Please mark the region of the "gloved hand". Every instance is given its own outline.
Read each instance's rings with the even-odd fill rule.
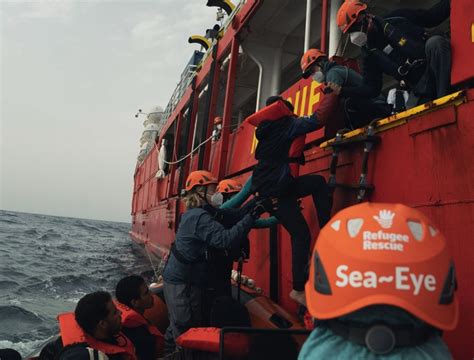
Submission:
[[[337,84],[332,82],[328,82],[325,87],[324,89],[325,93],[328,93],[333,92],[337,95],[339,95],[341,91],[342,87],[341,86]],[[329,91],[330,90],[332,91]]]
[[[270,198],[263,198],[258,200],[253,208],[250,212],[250,214],[254,219],[258,219],[263,213],[268,212],[272,212],[278,209],[278,198],[272,197],[268,197]]]

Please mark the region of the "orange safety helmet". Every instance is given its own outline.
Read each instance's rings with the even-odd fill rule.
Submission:
[[[214,175],[208,171],[202,170],[196,170],[198,171],[191,172],[187,178],[186,183],[185,190],[188,191],[192,190],[195,186],[202,186],[212,184],[217,184],[218,182],[217,178]]]
[[[317,49],[308,49],[303,55],[300,61],[301,71],[302,69],[302,77],[306,79],[307,78],[311,75],[311,71],[310,73],[311,68],[320,58],[325,57],[327,58],[327,54]]]
[[[346,0],[339,9],[337,13],[337,24],[340,29],[345,34],[353,24],[357,21],[359,14],[363,11],[367,9],[367,5],[359,1],[353,0]]]
[[[401,204],[363,203],[345,209],[336,214],[321,231],[315,246],[311,262],[310,275],[305,287],[308,309],[312,316],[318,319],[329,319],[339,317],[372,305],[389,305],[401,308],[437,328],[450,331],[456,327],[459,314],[454,264],[448,250],[445,238],[429,219],[419,211]]]
[[[242,185],[238,182],[232,179],[225,179],[221,181],[220,181],[216,189],[216,192],[223,193],[234,193],[238,192],[242,189]]]

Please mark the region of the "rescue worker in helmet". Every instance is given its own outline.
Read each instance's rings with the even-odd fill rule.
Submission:
[[[345,88],[357,87],[363,85],[363,79],[361,75],[349,67],[340,65],[333,61],[329,60],[327,54],[317,49],[310,49],[303,54],[300,62],[302,73],[302,78],[311,78],[318,83],[324,83],[332,90],[339,94]],[[388,117],[391,113],[391,108],[387,103],[382,95],[378,95],[371,98],[355,98],[344,96],[340,96],[344,113],[344,117],[345,127],[353,129],[361,127],[369,123],[374,119]]]
[[[379,95],[382,89],[384,73],[399,80],[404,80],[418,98],[420,103],[447,95],[450,90],[451,52],[449,40],[441,35],[428,36],[425,27],[432,27],[438,25],[450,16],[450,9],[449,0],[442,0],[431,8],[426,10],[420,9],[416,10],[400,9],[382,18],[367,11],[367,5],[359,1],[353,0],[343,2],[337,13],[337,23],[342,32],[349,35],[352,43],[362,49],[362,70],[363,84],[356,86],[344,86],[341,91],[342,96],[354,98],[374,97]]]
[[[143,278],[137,275],[131,275],[121,279],[117,284],[115,293],[118,302],[115,304],[121,313],[122,323],[122,331],[133,343],[136,349],[138,360],[152,360],[156,359],[162,354],[164,345],[164,340],[163,336],[156,326],[152,325],[144,316],[145,311],[153,307],[154,301],[153,296]]]
[[[247,235],[241,239],[238,245],[226,250],[209,248],[209,252],[213,255],[209,264],[210,268],[209,275],[209,290],[212,295],[209,300],[209,306],[211,307],[214,299],[221,296],[231,296],[231,278],[233,262],[242,259],[248,259],[249,255],[249,241]],[[242,184],[232,179],[223,179],[217,186],[215,195],[213,199],[215,206],[220,206],[238,193],[242,188]],[[226,228],[230,228],[246,214],[248,210],[230,209],[224,209],[216,208],[209,211],[214,214],[214,218],[220,222]]]
[[[296,169],[293,165],[305,163],[303,151],[305,134],[309,133],[323,127],[337,107],[337,94],[334,92],[326,95],[317,110],[311,116],[297,117],[293,112],[293,105],[279,96],[273,96],[267,99],[266,107],[249,117],[245,121],[257,127],[255,133],[258,143],[255,152],[255,157],[258,161],[253,171],[251,191],[259,196],[267,197],[271,196],[278,198],[278,209],[271,212],[291,235],[292,253],[292,269],[293,289],[288,296],[297,302],[305,305],[304,285],[307,277],[306,273],[310,249],[310,243],[311,233],[299,206],[298,199],[311,195],[315,206],[320,227],[324,226],[329,219],[332,205],[332,199],[326,182],[323,176],[313,175],[296,176]]]
[[[458,303],[454,265],[444,237],[437,227],[419,211],[400,204],[363,203],[345,209],[336,214],[321,231],[315,245],[312,257],[309,280],[306,284],[308,311],[316,320],[316,326],[304,345],[299,355],[299,360],[328,359],[374,359],[378,358],[420,360],[452,358],[447,347],[441,337],[441,330],[454,330],[458,320]]]
[[[164,287],[164,294],[169,313],[170,325],[165,336],[165,351],[169,352],[173,350],[175,339],[190,328],[202,326],[204,317],[203,308],[206,289],[208,285],[208,264],[206,260],[206,255],[209,247],[225,250],[240,244],[243,238],[247,236],[255,220],[263,213],[267,211],[267,206],[272,206],[270,202],[261,201],[255,204],[242,219],[227,229],[212,215],[213,199],[218,181],[209,171],[198,170],[191,173],[186,180],[184,201],[187,210],[183,213],[169,257],[163,273]]]

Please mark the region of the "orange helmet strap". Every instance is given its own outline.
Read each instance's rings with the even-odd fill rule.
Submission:
[[[421,345],[437,332],[440,332],[431,326],[418,327],[416,328],[410,325],[399,325],[395,326],[382,323],[373,325],[369,325],[365,323],[341,321],[336,319],[330,319],[332,320],[318,321],[318,326],[326,327],[336,334],[350,341],[358,344],[364,346],[373,353],[377,355],[384,355],[388,354],[394,349],[398,347],[412,347]]]

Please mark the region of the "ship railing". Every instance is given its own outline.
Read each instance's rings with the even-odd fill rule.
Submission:
[[[158,126],[160,132],[175,109],[183,95],[186,90],[191,83],[194,77],[196,76],[201,64],[205,62],[207,58],[212,52],[213,47],[218,43],[215,39],[212,44],[206,52],[198,65],[188,65],[183,72],[180,81],[173,92],[171,97],[165,109],[161,120]],[[246,0],[240,0],[230,15],[226,19],[220,28],[223,34],[231,24],[232,20],[242,7],[245,4]]]

